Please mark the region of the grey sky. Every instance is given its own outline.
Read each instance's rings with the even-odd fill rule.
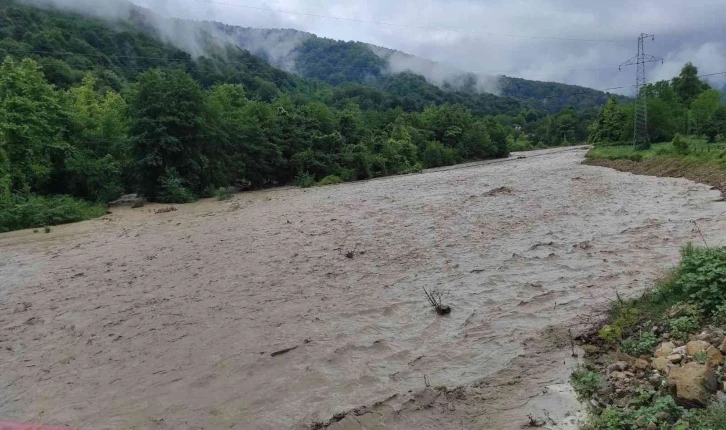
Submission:
[[[693,61],[702,73],[726,72],[726,6],[723,0],[647,0],[636,2],[620,0],[287,0],[134,0],[133,2],[166,15],[201,20],[213,20],[250,27],[293,28],[336,39],[364,41],[438,61],[468,71],[480,71],[539,80],[549,80],[598,88],[632,85],[635,71],[632,67],[619,72],[617,65],[636,54],[636,40],[640,32],[656,33],[656,40],[647,42],[647,52],[665,59],[666,63],[649,65],[648,81],[673,77],[686,61]],[[352,22],[240,7],[235,5],[265,8],[370,21],[385,22],[417,27],[431,27],[461,30],[454,32]],[[503,35],[511,35],[602,40],[597,42],[536,39]],[[713,78],[718,85],[726,81],[725,75]]]

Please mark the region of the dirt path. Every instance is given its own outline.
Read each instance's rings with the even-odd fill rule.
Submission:
[[[615,287],[624,294],[635,294],[676,261],[679,246],[698,237],[689,221],[696,220],[712,244],[724,243],[726,206],[709,187],[684,180],[638,176],[580,164],[584,151],[567,151],[493,164],[307,190],[287,189],[242,194],[227,202],[207,201],[179,207],[178,212],[155,214],[153,206],[132,210],[125,207],[102,219],[53,229],[51,234],[20,232],[0,235],[0,419],[92,428],[209,428],[268,429],[301,428],[367,404],[334,425],[338,428],[375,428],[508,428],[532,414],[566,409],[567,398],[557,394],[557,384],[566,381],[569,341],[565,341],[567,327],[582,328],[583,320],[614,296]],[[427,307],[421,287],[441,287],[454,312],[440,319]],[[447,386],[453,390],[424,389],[424,375],[432,387]]]

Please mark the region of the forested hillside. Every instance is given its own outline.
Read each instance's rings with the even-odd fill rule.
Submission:
[[[0,80],[0,231],[74,221],[103,213],[105,204],[124,193],[137,192],[152,200],[163,202],[188,202],[231,186],[250,188],[295,182],[305,186],[403,173],[465,161],[506,156],[510,150],[549,146],[583,140],[597,111],[567,109],[555,115],[513,99],[441,89],[408,72],[383,78],[373,86],[360,81],[334,85],[277,69],[261,58],[220,39],[217,34],[200,32],[198,42],[205,52],[197,57],[160,37],[146,12],[135,8],[126,20],[106,21],[64,11],[37,8],[14,0],[0,0],[0,54],[3,58]],[[187,25],[176,20],[172,25]]]
[[[358,82],[381,87],[395,86],[396,78],[399,72],[411,72],[423,76],[434,89],[428,89],[429,94],[439,90],[435,98],[428,98],[427,101],[450,98],[473,108],[478,105],[495,103],[490,94],[480,94],[495,92],[503,96],[528,102],[530,106],[555,113],[567,108],[584,109],[602,106],[613,95],[577,86],[550,82],[542,82],[504,76],[489,76],[473,74],[394,50],[359,42],[347,42],[318,37],[308,33],[291,30],[274,30],[241,28],[219,24],[220,28],[235,36],[235,42],[266,58],[273,63],[307,77],[319,79],[335,85],[347,82]]]

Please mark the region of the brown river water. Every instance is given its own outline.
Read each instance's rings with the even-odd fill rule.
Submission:
[[[528,413],[551,416],[550,428],[557,428],[565,414],[573,417],[578,408],[560,392],[572,362],[567,329],[580,333],[619,292],[626,297],[642,291],[678,260],[678,248],[688,241],[700,242],[694,219],[712,246],[724,243],[726,204],[719,202],[719,192],[686,180],[639,176],[581,164],[583,149],[528,152],[526,158],[467,165],[420,174],[304,190],[287,188],[239,194],[227,202],[208,200],[156,214],[157,205],[117,208],[101,219],[54,228],[50,234],[23,231],[0,235],[0,420],[74,426],[86,429],[126,428],[161,429],[303,429],[315,423],[327,423],[336,414],[367,406],[333,420],[331,428],[499,428],[519,428]],[[427,304],[422,288],[439,288],[453,313],[440,318]]]

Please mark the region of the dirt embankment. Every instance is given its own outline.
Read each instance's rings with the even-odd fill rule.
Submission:
[[[647,159],[637,162],[623,159],[619,160],[597,159],[586,159],[585,164],[589,165],[607,167],[624,172],[630,172],[635,174],[653,176],[677,178],[683,178],[710,185],[722,192],[726,195],[726,171],[720,170],[715,165],[693,163],[683,160],[667,157],[657,157],[655,158]]]

